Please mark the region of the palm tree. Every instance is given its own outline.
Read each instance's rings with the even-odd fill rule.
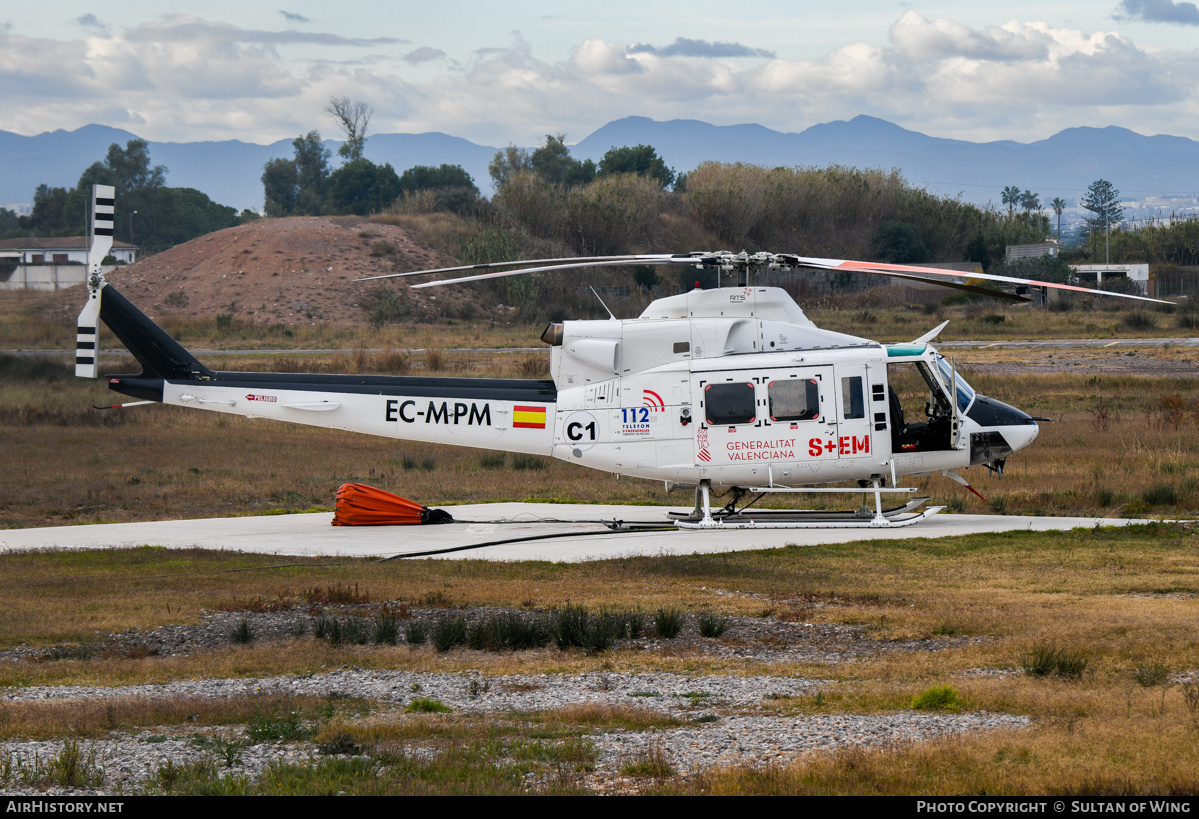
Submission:
[[[1019,203],[1021,193],[1017,186],[1006,186],[1002,192],[1002,203],[1009,207],[1009,219],[1013,213],[1014,206]]]
[[[1050,204],[1050,206],[1054,211],[1057,217],[1058,228],[1057,232],[1059,245],[1061,242],[1061,219],[1062,213],[1067,204],[1061,197],[1055,197]]]
[[[1034,193],[1029,190],[1026,190],[1019,195],[1019,202],[1026,212],[1030,213],[1034,210],[1040,210],[1040,206],[1039,195]]]

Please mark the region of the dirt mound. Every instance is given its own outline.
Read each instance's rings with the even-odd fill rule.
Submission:
[[[455,265],[454,258],[421,244],[405,229],[356,217],[292,217],[263,219],[203,236],[108,274],[107,280],[152,318],[170,316],[208,318],[227,312],[237,319],[269,324],[363,323],[368,321],[372,295],[381,285],[377,282],[355,282],[359,277]],[[417,320],[431,320],[456,311],[457,301],[475,298],[471,293],[440,292],[433,296],[392,283],[406,314]],[[76,314],[82,302],[77,287],[55,295],[56,308]]]

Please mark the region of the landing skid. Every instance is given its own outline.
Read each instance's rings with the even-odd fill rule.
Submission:
[[[678,527],[688,529],[790,529],[867,528],[897,528],[911,525],[931,517],[945,508],[939,505],[920,511],[916,511],[931,499],[927,497],[913,498],[903,505],[884,509],[880,497],[885,493],[914,493],[912,488],[890,489],[877,486],[861,489],[789,488],[782,487],[756,488],[748,491],[812,493],[838,492],[874,494],[876,507],[872,510],[865,505],[853,511],[807,510],[762,510],[736,509],[736,504],[747,491],[734,489],[734,499],[720,511],[712,512],[710,506],[710,483],[704,480],[696,489],[696,507],[691,513],[668,513]]]

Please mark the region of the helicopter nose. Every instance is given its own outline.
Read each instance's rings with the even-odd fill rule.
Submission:
[[[1040,431],[1037,422],[1026,413],[1001,401],[978,394],[966,414],[980,429],[971,433],[971,464],[990,463],[1026,447],[1036,439]]]
[[[1028,446],[1038,437],[1040,429],[1038,424],[1030,419],[1026,424],[1018,425],[1009,425],[1002,427],[1001,432],[1013,452],[1018,451]]]

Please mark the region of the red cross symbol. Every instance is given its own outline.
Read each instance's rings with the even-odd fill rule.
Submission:
[[[824,445],[825,452],[830,453],[836,450],[838,445],[835,441],[831,440]]]

